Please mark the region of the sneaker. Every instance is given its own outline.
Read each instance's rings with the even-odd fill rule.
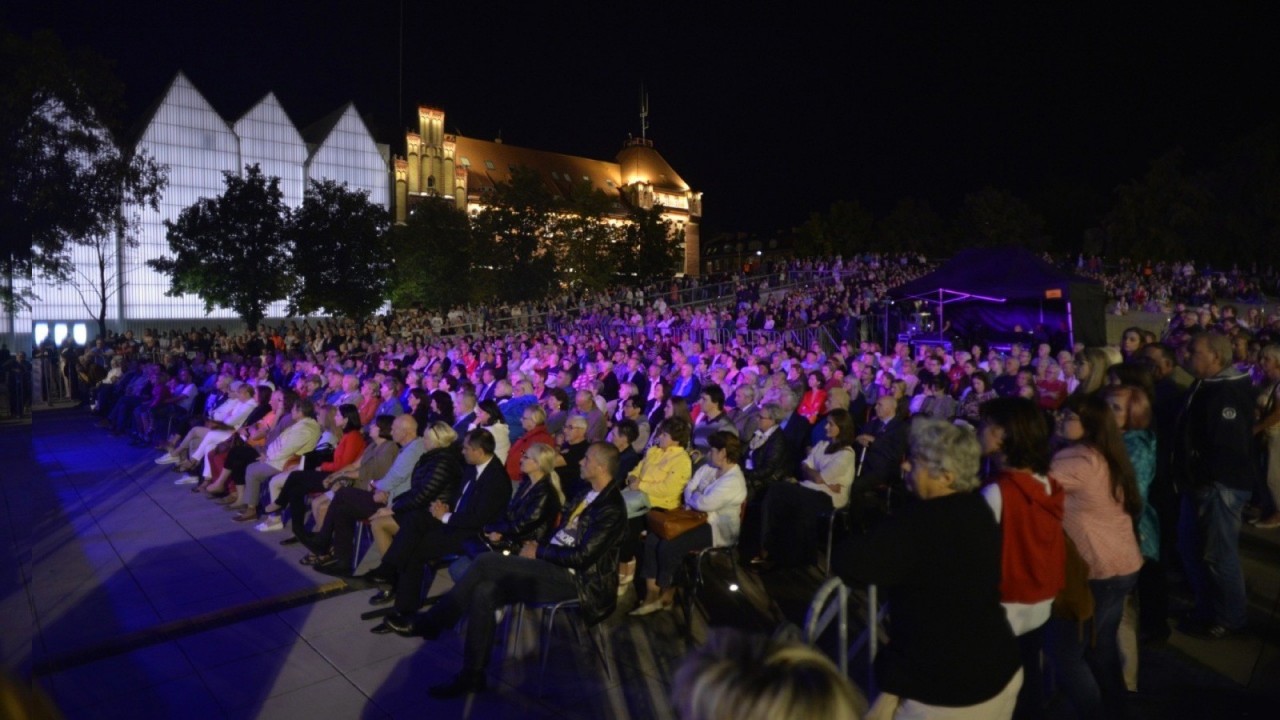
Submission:
[[[193,485],[198,483],[199,478],[192,476],[187,476],[185,475],[174,481],[173,485]]]
[[[281,518],[278,516],[269,516],[264,521],[256,525],[255,528],[258,532],[271,532],[283,530],[284,527]]]
[[[1277,512],[1265,518],[1259,520],[1255,523],[1255,527],[1259,529],[1273,529],[1280,528],[1280,512]]]
[[[165,465],[177,463],[180,459],[178,457],[167,452],[166,454],[155,460],[155,464],[160,465]]]

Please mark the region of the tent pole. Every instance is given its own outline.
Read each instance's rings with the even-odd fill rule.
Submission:
[[[1069,342],[1074,353],[1074,329],[1072,311],[1072,305],[1069,299],[1066,304],[1066,309],[1068,332]]]

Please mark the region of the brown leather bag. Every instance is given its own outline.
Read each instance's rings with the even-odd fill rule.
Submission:
[[[1053,601],[1051,612],[1052,617],[1083,622],[1093,618],[1095,605],[1089,583],[1089,566],[1080,554],[1070,536],[1066,536],[1065,585]]]
[[[653,508],[647,513],[646,520],[650,532],[665,540],[671,540],[696,527],[706,524],[708,517],[706,513],[681,507],[669,510]]]

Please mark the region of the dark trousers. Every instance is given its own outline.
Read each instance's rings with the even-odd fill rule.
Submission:
[[[1091,627],[1087,622],[1083,628],[1075,621],[1051,618],[1046,625],[1045,646],[1061,688],[1080,718],[1122,718],[1125,688],[1117,636],[1125,598],[1137,583],[1137,573],[1088,582],[1095,601],[1095,611]]]
[[[626,529],[620,545],[619,561],[623,563],[633,561],[636,557],[641,535],[647,526],[647,517],[643,516],[627,519]]]
[[[229,450],[222,467],[230,473],[229,479],[237,484],[243,484],[245,468],[257,461],[259,454],[258,450],[250,445],[235,445]]]
[[[1164,566],[1160,561],[1146,558],[1139,574],[1137,588],[1139,604],[1139,636],[1143,639],[1165,640],[1170,634],[1168,621],[1169,609],[1169,600],[1168,583]]]
[[[713,542],[712,530],[709,524],[703,524],[667,541],[650,532],[645,542],[642,576],[647,579],[654,579],[661,588],[668,588],[673,585],[675,575],[685,557],[691,552],[712,546]]]
[[[382,506],[374,502],[372,492],[353,488],[342,488],[336,492],[327,512],[323,525],[318,534],[317,541],[318,546],[332,546],[335,560],[344,565],[349,565],[352,559],[355,528],[357,522],[368,519]]]
[[[134,410],[143,402],[143,398],[138,396],[124,396],[115,405],[112,410],[109,419],[115,431],[120,432],[124,432],[130,429],[132,421],[132,415]]]
[[[436,522],[434,527],[418,527],[402,540],[403,530],[397,533],[396,540],[401,545],[391,559],[395,563],[396,577],[396,588],[395,611],[403,616],[411,614],[420,608],[424,597],[434,581],[435,571],[434,563],[444,557],[463,553],[465,540],[473,534],[459,531]]]
[[[464,648],[464,673],[484,671],[488,664],[496,630],[495,610],[507,605],[524,602],[535,603],[555,602],[577,598],[577,588],[573,577],[566,569],[545,561],[489,552],[478,557],[459,583],[417,623],[436,631],[453,627],[465,614],[468,619]]]
[[[1041,666],[1041,656],[1044,645],[1044,625],[1017,637],[1023,669],[1023,683],[1019,691],[1015,707],[1014,718],[1038,719],[1045,715],[1045,695],[1044,676]]]
[[[795,484],[778,484],[770,489],[763,508],[761,530],[763,546],[773,561],[781,566],[796,566],[812,562],[815,554],[816,528],[819,516],[833,511],[832,498],[826,493]]]
[[[316,470],[292,471],[282,488],[277,503],[280,507],[287,507],[290,513],[291,531],[296,536],[301,537],[305,530],[306,499],[309,494],[324,491],[323,480],[328,476],[327,472]]]

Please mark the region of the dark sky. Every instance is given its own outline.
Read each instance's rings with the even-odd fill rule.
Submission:
[[[403,154],[402,129],[413,124],[418,103],[444,108],[448,130],[530,147],[611,159],[628,133],[639,134],[638,97],[642,82],[649,90],[655,145],[693,188],[703,190],[707,230],[765,231],[793,226],[837,199],[857,199],[881,215],[900,197],[922,198],[946,215],[967,192],[989,184],[1028,198],[1056,186],[1087,185],[1104,196],[1118,183],[1142,174],[1152,158],[1180,145],[1191,162],[1277,116],[1274,98],[1280,69],[1279,14],[1264,2],[1169,3],[1130,8],[1128,3],[1022,3],[1005,9],[965,2],[770,3],[755,11],[744,3],[403,2],[404,92],[398,92],[400,0],[249,0],[72,2],[16,0],[0,12],[6,24],[22,32],[51,26],[70,47],[89,47],[114,62],[134,114],[153,102],[177,70],[183,70],[230,121],[272,89],[302,128],[351,99],[370,120],[376,137]]]

